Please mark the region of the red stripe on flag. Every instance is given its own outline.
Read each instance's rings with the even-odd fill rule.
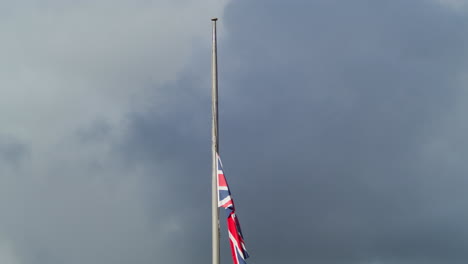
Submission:
[[[224,174],[218,174],[218,186],[228,187],[227,186],[227,184],[225,179]]]

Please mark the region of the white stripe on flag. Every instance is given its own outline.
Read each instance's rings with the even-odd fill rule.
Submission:
[[[229,196],[227,197],[222,200],[218,202],[218,206],[220,207],[230,201],[231,201],[231,197]]]
[[[231,232],[228,231],[230,240],[231,240],[234,246],[235,251],[238,250],[236,251],[240,251],[239,248],[239,246],[236,240],[231,233]],[[245,259],[242,252],[239,252],[239,254],[244,261],[245,261]],[[237,254],[235,254],[236,256],[237,259]],[[236,253],[238,252],[234,252]]]

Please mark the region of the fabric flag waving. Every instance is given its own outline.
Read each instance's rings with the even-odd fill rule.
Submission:
[[[240,227],[238,218],[236,217],[234,203],[231,197],[231,194],[222,168],[222,164],[219,155],[217,155],[217,159],[218,191],[218,206],[226,209],[227,217],[227,224],[232,256],[234,264],[246,264],[245,259],[247,259],[249,256],[246,250],[244,242],[242,233]]]

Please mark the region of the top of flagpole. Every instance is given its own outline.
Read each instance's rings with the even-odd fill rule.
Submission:
[[[219,19],[215,17],[210,20],[212,21],[217,21]]]

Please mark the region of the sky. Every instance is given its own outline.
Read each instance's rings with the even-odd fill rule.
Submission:
[[[354,0],[256,0],[153,0],[43,1],[0,1],[0,263],[12,264],[211,263],[211,133],[210,77],[211,17],[218,17],[220,152],[250,256],[248,264],[459,264],[468,262],[468,176],[467,106],[468,102],[468,0]],[[221,218],[221,263],[231,263],[227,234]]]

